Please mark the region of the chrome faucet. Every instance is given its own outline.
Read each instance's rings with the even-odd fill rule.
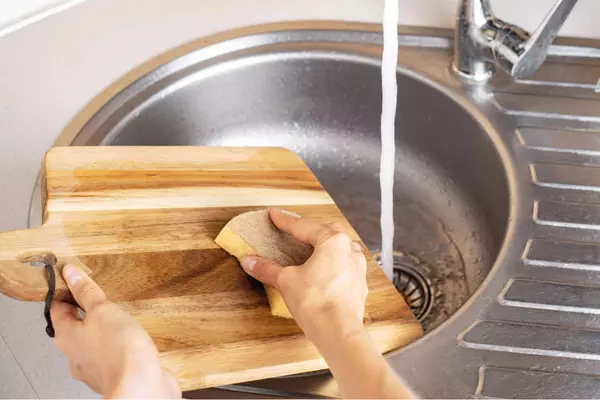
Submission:
[[[453,68],[461,77],[477,81],[486,81],[493,73],[495,64],[514,77],[519,78],[532,74],[539,68],[546,58],[549,47],[572,10],[578,0],[557,0],[553,7],[539,27],[531,34],[521,28],[503,21],[493,15],[489,0],[461,0],[456,23]]]

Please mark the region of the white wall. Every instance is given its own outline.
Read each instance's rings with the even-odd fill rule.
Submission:
[[[76,6],[83,1],[104,1],[102,0],[0,0],[0,33],[7,33],[28,23],[33,23],[41,18],[72,6]],[[406,25],[439,26],[452,27],[458,0],[399,0],[401,12],[400,23]],[[492,0],[495,11],[500,17],[529,29],[533,29],[552,5],[555,0]],[[562,36],[596,37],[600,39],[600,0],[580,0],[561,32]],[[176,2],[169,0],[164,0],[165,8],[172,7]],[[140,4],[140,16],[143,17],[143,0],[138,0]],[[303,0],[281,0],[281,2],[297,3]],[[374,22],[372,16],[365,16],[366,22]],[[371,0],[380,7],[383,0]],[[217,2],[221,0],[195,0],[199,2],[210,1]]]

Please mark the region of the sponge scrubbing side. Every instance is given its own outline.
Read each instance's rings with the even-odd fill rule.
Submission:
[[[230,254],[234,256],[239,260],[250,255],[256,255],[273,260],[284,267],[294,265],[302,265],[311,255],[314,249],[310,246],[299,242],[290,235],[281,231],[274,225],[269,216],[268,209],[240,214],[227,223],[214,241]],[[287,318],[293,318],[285,304],[281,295],[275,288],[265,285],[265,289],[271,310],[272,315]]]

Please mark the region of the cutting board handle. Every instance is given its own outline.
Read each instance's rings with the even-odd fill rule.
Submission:
[[[15,299],[30,301],[44,301],[48,292],[48,281],[46,269],[42,266],[25,265],[30,262],[50,263],[56,271],[56,283],[55,300],[61,300],[69,298],[69,291],[61,275],[62,267],[69,261],[65,259],[58,259],[52,249],[58,247],[58,243],[53,243],[52,235],[47,235],[47,230],[42,228],[11,231],[0,233],[0,292]]]

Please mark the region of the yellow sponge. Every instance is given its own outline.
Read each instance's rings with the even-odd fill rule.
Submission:
[[[279,230],[270,219],[267,209],[240,214],[227,223],[215,240],[218,245],[239,260],[250,255],[256,255],[270,259],[285,267],[293,265],[302,265],[311,255],[314,249],[310,246],[299,242],[290,235]],[[265,289],[270,306],[272,315],[287,318],[293,318],[287,308],[281,295],[275,288],[265,285]]]

